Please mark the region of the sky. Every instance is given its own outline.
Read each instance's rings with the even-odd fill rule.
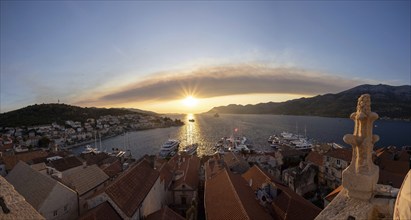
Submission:
[[[410,1],[200,1],[195,2],[179,1],[1,1],[0,18],[0,113],[6,112],[37,103],[63,103],[88,107],[119,107],[136,108],[164,113],[199,113],[209,111],[212,107],[232,104],[253,104],[272,101],[276,102],[328,93],[336,93],[363,84],[411,85]],[[183,101],[190,95],[196,102]]]

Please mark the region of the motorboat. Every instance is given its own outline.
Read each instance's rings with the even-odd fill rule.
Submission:
[[[189,119],[189,122],[195,122],[195,120],[193,119]]]
[[[189,155],[193,155],[197,152],[198,144],[199,143],[195,143],[190,145],[189,145],[185,147],[183,147],[185,148],[181,151]]]
[[[159,153],[160,157],[166,157],[168,156],[177,149],[180,143],[178,140],[172,139],[170,139],[166,141],[162,146]]]

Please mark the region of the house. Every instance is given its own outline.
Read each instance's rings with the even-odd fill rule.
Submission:
[[[56,180],[33,169],[30,166],[23,162],[19,162],[7,176],[6,179],[13,185],[17,192],[24,196],[27,202],[28,202],[43,216],[47,219],[59,220],[74,219],[78,217],[78,205],[76,192]]]
[[[32,220],[30,219],[37,220],[46,219],[41,215],[26,201],[24,197],[15,190],[13,186],[2,177],[0,175],[0,215],[0,219],[5,220],[16,220],[23,219]]]
[[[187,219],[183,217],[178,214],[168,207],[166,205],[165,207],[147,216],[148,217],[144,220],[184,220]]]
[[[331,148],[328,152],[324,154],[323,159],[323,163],[324,169],[319,169],[325,172],[320,176],[324,177],[320,181],[333,190],[342,184],[342,171],[350,164],[352,157],[352,149],[340,148]]]
[[[190,208],[193,202],[197,202],[198,198],[199,171],[200,169],[200,160],[197,156],[193,155],[177,155],[170,159],[168,163],[171,168],[173,172],[173,180],[170,187],[169,186],[170,197],[168,200],[171,207],[183,216],[185,216],[186,211]]]
[[[241,174],[245,172],[249,169],[249,165],[241,155],[233,152],[228,152],[223,155],[221,155],[221,156],[224,161],[224,162],[229,170],[234,173],[238,173]]]
[[[160,184],[159,172],[151,167],[148,161],[144,159],[130,168],[124,173],[117,178],[114,182],[107,187],[103,196],[107,198],[107,200],[119,214],[124,219],[141,219],[156,211],[160,210],[164,205],[164,201],[160,200],[162,196],[160,188],[165,187]]]
[[[273,219],[290,220],[309,219],[313,219],[320,213],[321,209],[317,207],[284,185],[275,181],[272,176],[270,176],[262,171],[258,166],[253,166],[245,173],[242,176],[256,194],[258,199],[269,211]]]
[[[205,184],[205,196],[204,200],[205,206],[206,219],[210,220],[219,219],[224,219],[228,220],[233,219],[255,219],[257,220],[272,219],[272,216],[261,206],[256,198],[255,194],[245,179],[243,179],[240,175],[232,173],[229,169],[224,168],[210,178],[207,178]]]
[[[38,158],[46,157],[48,154],[47,152],[39,150],[35,151],[31,151],[22,153],[20,153],[13,155],[5,155],[2,157],[3,163],[5,166],[7,172],[9,171],[20,161],[27,162],[25,163],[31,164],[33,161],[34,160]]]
[[[274,177],[279,180],[281,180],[282,171],[290,167],[294,167],[299,165],[300,161],[304,160],[304,159],[307,154],[306,152],[300,150],[296,150],[286,146],[280,146],[275,152],[274,156],[277,163],[277,165],[273,171]]]
[[[52,167],[58,171],[61,172],[63,172],[70,169],[84,165],[83,164],[83,163],[78,157],[74,156],[68,156],[70,157],[66,157],[55,160],[49,160],[48,166]]]
[[[411,168],[411,154],[405,149],[399,149],[395,147],[391,146],[379,150],[374,161],[379,167],[379,179],[378,183],[383,184],[390,185],[396,188],[400,188],[403,181],[408,172]]]
[[[94,193],[103,188],[107,185],[107,181],[109,180],[109,176],[103,171],[95,164],[90,166],[81,166],[65,171],[61,178],[61,182],[72,189],[77,192],[78,197],[79,209],[79,215],[83,214],[84,212],[88,210],[88,206],[86,200],[91,197]]]
[[[105,202],[104,202],[99,205],[88,211],[79,217],[78,220],[99,220],[103,219],[112,220],[122,220],[122,218],[120,216],[110,204],[111,203]]]
[[[317,188],[316,180],[315,178],[317,174],[318,170],[315,166],[310,163],[306,163],[302,161],[301,161],[299,166],[295,167],[289,168],[283,171],[282,178],[283,183],[288,186],[291,190],[295,191],[298,195],[303,196],[307,193],[315,191]]]

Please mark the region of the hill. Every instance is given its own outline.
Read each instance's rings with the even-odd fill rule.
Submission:
[[[84,122],[89,118],[94,118],[96,119],[102,116],[109,115],[116,116],[129,114],[133,114],[146,115],[146,114],[142,112],[138,113],[134,111],[123,109],[109,108],[111,109],[103,108],[85,108],[63,104],[42,104],[38,105],[37,104],[29,106],[20,109],[0,114],[0,127],[5,127],[28,126],[36,125],[49,124],[56,122],[63,125],[65,121],[70,120]]]
[[[392,86],[379,84],[381,85],[361,85],[345,91],[335,94],[330,94],[320,95],[309,98],[303,98],[277,103],[272,102],[266,103],[261,103],[254,105],[232,105],[215,107],[208,112],[211,113],[248,114],[268,114],[291,115],[306,115],[332,117],[348,117],[355,109],[357,100],[360,95],[367,93],[371,95],[372,106],[372,110],[378,113],[380,117],[407,119],[411,119],[411,86],[407,85],[403,86]]]

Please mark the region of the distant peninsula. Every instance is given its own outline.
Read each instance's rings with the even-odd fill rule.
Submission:
[[[0,114],[0,127],[7,127],[30,126],[50,124],[54,123],[61,124],[65,124],[66,121],[76,121],[84,123],[90,118],[97,119],[103,116],[120,116],[129,115],[150,116],[153,118],[163,119],[157,113],[136,109],[114,108],[81,107],[64,104],[51,103],[49,104],[36,104],[12,111]],[[184,124],[180,121],[172,121],[167,118],[166,119],[177,125]]]
[[[411,120],[411,85],[398,86],[382,85],[384,84],[374,85],[364,84],[336,94],[331,94],[319,95],[309,98],[303,98],[291,100],[284,102],[277,102],[261,103],[253,105],[239,105],[231,104],[227,106],[214,107],[206,113],[216,114],[214,113],[225,114],[265,114],[288,115],[323,116],[326,117],[346,117],[355,111],[357,98],[362,94],[367,93],[371,95],[373,111],[377,112],[381,118],[402,119]]]

